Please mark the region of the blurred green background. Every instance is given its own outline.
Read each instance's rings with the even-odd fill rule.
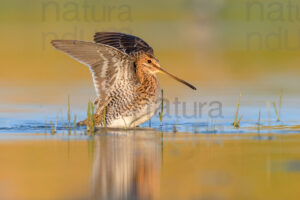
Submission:
[[[156,55],[165,69],[196,85],[201,89],[213,88],[245,87],[260,88],[264,87],[271,90],[285,89],[298,92],[299,79],[300,31],[300,3],[294,0],[288,1],[263,0],[259,1],[249,0],[167,0],[163,1],[157,0],[148,1],[128,0],[51,0],[47,1],[27,0],[11,0],[2,2],[0,7],[1,69],[0,78],[2,94],[8,101],[37,102],[41,101],[54,102],[60,96],[65,96],[80,88],[88,88],[88,94],[94,93],[92,83],[91,75],[86,67],[51,47],[50,41],[54,39],[70,39],[92,41],[93,35],[96,31],[119,31],[133,34],[141,37],[153,47]],[[162,75],[161,80],[163,87],[172,94],[185,87]],[[185,95],[192,95],[191,91],[187,91]]]

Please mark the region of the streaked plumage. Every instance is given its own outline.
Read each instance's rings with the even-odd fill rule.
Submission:
[[[152,48],[140,38],[134,36],[121,33],[107,32],[100,32],[95,34],[94,39],[95,43],[82,41],[70,40],[54,40],[51,42],[54,47],[70,56],[89,67],[92,74],[97,96],[95,103],[96,107],[96,125],[99,127],[105,125],[109,127],[135,127],[151,118],[160,105],[160,87],[155,73],[159,71],[167,72],[160,68],[158,60],[154,57]],[[195,89],[193,86],[171,75],[174,78],[186,84]]]

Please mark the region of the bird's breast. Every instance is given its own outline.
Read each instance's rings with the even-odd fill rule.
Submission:
[[[117,90],[115,97],[110,105],[110,109],[113,115],[110,115],[109,124],[110,127],[135,127],[145,122],[151,118],[156,112],[159,108],[161,103],[161,96],[160,87],[157,79],[154,79],[143,85],[143,83],[135,86],[137,87],[125,90],[125,88],[122,90]]]

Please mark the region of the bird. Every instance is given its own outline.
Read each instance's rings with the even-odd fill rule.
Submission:
[[[92,74],[94,86],[96,91],[97,97],[94,102],[95,108],[95,126],[101,128],[101,127],[122,128],[131,128],[136,127],[152,118],[161,105],[161,88],[156,74],[160,72],[168,75],[174,79],[186,85],[192,89],[197,90],[194,86],[170,73],[161,67],[159,60],[155,57],[153,48],[140,38],[136,36],[124,33],[116,32],[96,32],[94,36],[94,41],[92,42],[73,40],[51,40],[52,46],[68,55],[83,64],[88,66]],[[87,119],[78,123],[86,126]]]

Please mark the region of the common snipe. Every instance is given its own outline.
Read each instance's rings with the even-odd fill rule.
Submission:
[[[92,74],[97,96],[95,103],[96,108],[95,117],[97,127],[107,126],[108,127],[135,127],[150,119],[161,104],[160,97],[161,92],[158,80],[156,74],[158,72],[162,72],[181,82],[195,90],[196,88],[182,79],[180,79],[161,68],[158,59],[155,59],[153,49],[147,43],[138,37],[126,34],[114,32],[99,32],[94,35],[94,42],[90,42],[71,40],[54,40],[51,42],[54,47],[70,56],[89,67]],[[86,123],[83,120],[82,124]]]

